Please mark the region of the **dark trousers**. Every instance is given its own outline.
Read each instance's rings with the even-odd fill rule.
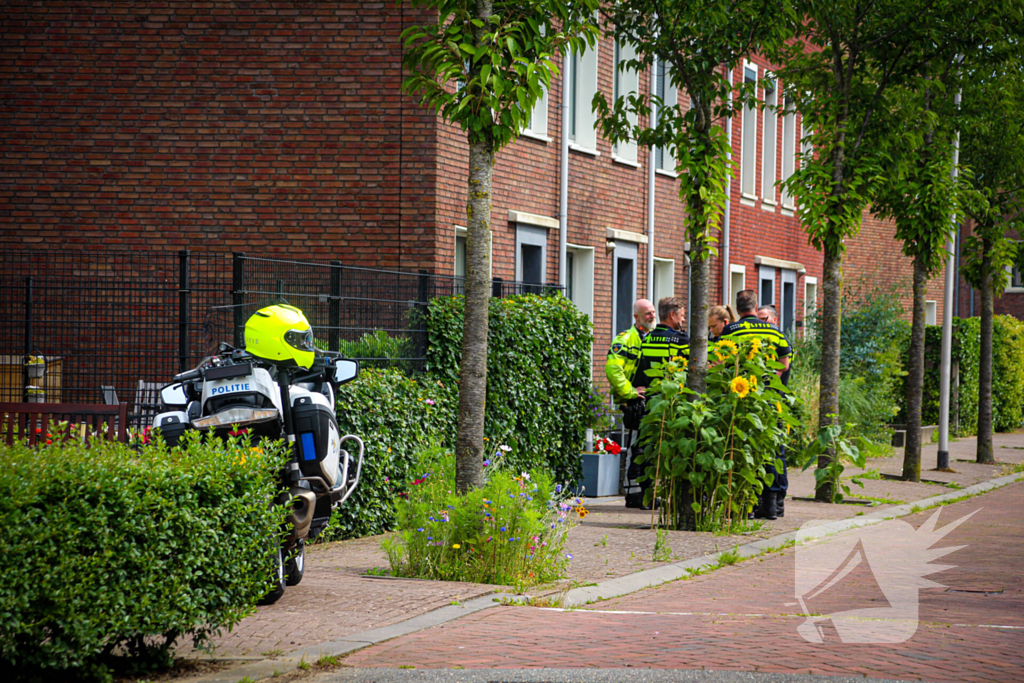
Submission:
[[[786,459],[786,447],[782,446],[778,459],[782,462],[783,468],[781,473],[777,472],[773,463],[765,463],[765,472],[775,475],[774,480],[768,490],[777,493],[781,493],[784,498],[788,488],[788,469]]]
[[[639,432],[635,430],[629,430],[629,445],[626,450],[627,458],[626,479],[624,490],[628,501],[638,498],[642,500],[642,496],[653,486],[653,481],[649,479],[638,481],[646,468],[646,463],[640,464],[636,462],[636,458],[642,451],[639,443]]]

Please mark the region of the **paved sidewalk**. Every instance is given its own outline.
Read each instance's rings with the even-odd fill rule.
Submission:
[[[505,589],[495,586],[383,578],[364,576],[369,569],[388,566],[378,536],[310,548],[306,576],[300,586],[289,588],[278,604],[259,608],[258,612],[215,641],[217,657],[259,657],[309,648],[403,622],[438,609]],[[587,500],[591,515],[570,534],[568,551],[575,556],[567,581],[545,592],[559,592],[573,585],[598,583],[667,564],[652,561],[656,533],[650,529],[651,513],[623,508],[622,498]],[[888,507],[836,506],[789,500],[786,506],[786,517],[770,523],[756,533],[736,536],[719,536],[686,532],[668,532],[673,562],[705,555],[792,530],[812,519],[841,519]],[[988,466],[957,462],[957,458],[973,459],[974,439],[965,439],[951,444],[951,461],[957,474],[926,472],[922,476],[965,486],[1006,474],[1006,465]],[[912,484],[875,479],[865,481],[864,495],[909,502],[951,491],[938,484]],[[995,435],[997,458],[1007,463],[1024,463],[1024,433]],[[791,472],[791,495],[813,495],[813,474]],[[903,457],[898,452],[897,457],[870,461],[867,469],[898,473]],[[934,466],[936,445],[925,447],[924,467]],[[189,648],[181,648],[178,655],[193,656]],[[853,495],[863,495],[855,486]]]
[[[938,562],[957,566],[930,577],[948,587],[920,591],[920,626],[908,642],[892,645],[842,643],[829,627],[823,644],[804,642],[795,629],[806,620],[793,605],[794,551],[790,550],[741,563],[690,580],[680,581],[572,611],[502,606],[362,650],[345,658],[352,667],[481,668],[601,668],[710,669],[951,681],[1024,681],[1024,562],[1024,481],[944,508],[939,519],[940,527],[974,510],[981,510],[936,545],[966,545]],[[838,603],[809,606],[826,613],[839,609],[886,604],[869,571],[847,575]],[[917,528],[934,511],[903,518]],[[838,546],[841,536],[823,542]]]

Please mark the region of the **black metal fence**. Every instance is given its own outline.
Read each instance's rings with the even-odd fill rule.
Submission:
[[[317,342],[370,365],[422,369],[426,356],[427,334],[418,315],[433,297],[462,293],[462,278],[418,272],[384,270],[347,266],[337,261],[295,261],[240,254],[150,251],[11,250],[0,253],[0,401],[93,402],[129,402],[133,422],[141,425],[156,408],[158,389],[179,371],[192,367],[224,340],[242,346],[245,321],[256,309],[283,301],[301,308],[313,327]],[[558,286],[496,280],[491,284],[494,297],[525,293],[547,294],[560,291]]]

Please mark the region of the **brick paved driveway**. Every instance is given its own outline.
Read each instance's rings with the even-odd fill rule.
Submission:
[[[804,642],[795,629],[804,621],[793,604],[794,551],[758,558],[702,576],[571,611],[515,607],[496,608],[357,652],[345,660],[354,667],[501,668],[648,667],[662,669],[710,669],[864,676],[942,681],[1024,681],[1024,482],[942,509],[940,526],[981,507],[980,511],[936,545],[968,545],[937,562],[957,566],[930,577],[948,587],[920,591],[920,625],[911,640],[897,645],[845,644],[826,624],[824,644]],[[813,611],[827,613],[837,608],[876,606],[885,600],[869,572],[855,572],[845,578],[838,600],[808,606]],[[932,512],[926,512],[904,518],[917,528]]]

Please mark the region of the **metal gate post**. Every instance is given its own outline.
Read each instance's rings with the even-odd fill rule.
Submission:
[[[341,297],[342,261],[332,260],[330,272],[330,291],[329,314],[328,349],[334,351],[339,351],[341,307]]]
[[[241,348],[244,344],[244,333],[245,319],[242,307],[244,303],[244,262],[245,254],[240,252],[233,252],[232,296],[233,312],[233,343],[236,348]]]
[[[31,355],[32,343],[33,287],[33,277],[30,276],[25,278],[26,287],[25,300],[25,325],[24,348],[24,356],[22,364],[23,378],[22,387],[23,397],[23,401],[28,402],[29,398],[27,388],[29,384],[28,367],[28,362]]]
[[[189,250],[180,250],[178,254],[179,258],[179,303],[178,342],[179,372],[187,371],[188,355],[189,293]]]

